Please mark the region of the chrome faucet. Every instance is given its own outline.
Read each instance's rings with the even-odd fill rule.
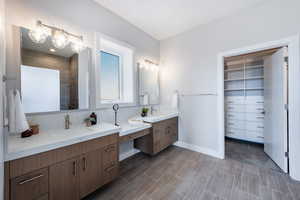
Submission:
[[[70,121],[70,117],[68,113],[65,117],[65,129],[70,129],[70,125],[72,124]]]

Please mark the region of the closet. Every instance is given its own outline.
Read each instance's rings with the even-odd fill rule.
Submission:
[[[278,49],[271,49],[271,50],[244,55],[226,58],[224,65],[224,83],[225,105],[225,133],[226,137],[259,143],[264,143],[264,79],[265,75],[264,72],[265,58],[276,51]]]

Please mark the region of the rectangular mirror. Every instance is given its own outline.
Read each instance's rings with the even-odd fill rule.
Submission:
[[[25,28],[20,28],[20,33],[21,37],[20,44],[20,65],[18,70],[13,70],[21,75],[13,75],[13,77],[20,77],[19,83],[14,85],[20,85],[21,95],[25,113],[55,112],[60,111],[69,110],[88,109],[89,105],[89,72],[90,56],[91,50],[86,48],[78,53],[73,51],[71,47],[71,41],[65,48],[59,49],[54,47],[51,36],[48,36],[44,43],[37,43],[32,40],[29,35],[29,30]]]
[[[140,101],[140,105],[155,105],[160,103],[160,95],[159,76],[159,71],[157,65],[155,69],[150,68],[146,67],[141,67],[141,64],[139,68],[139,87]]]

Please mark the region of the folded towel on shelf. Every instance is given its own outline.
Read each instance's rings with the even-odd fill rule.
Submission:
[[[23,108],[19,91],[15,89],[14,90],[10,90],[8,96],[9,112],[8,110],[9,118],[9,132],[12,133],[21,133],[29,129],[29,127]]]

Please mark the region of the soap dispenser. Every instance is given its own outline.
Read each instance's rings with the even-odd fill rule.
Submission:
[[[91,120],[91,124],[94,125],[98,124],[97,123],[97,115],[93,112],[90,116]]]

